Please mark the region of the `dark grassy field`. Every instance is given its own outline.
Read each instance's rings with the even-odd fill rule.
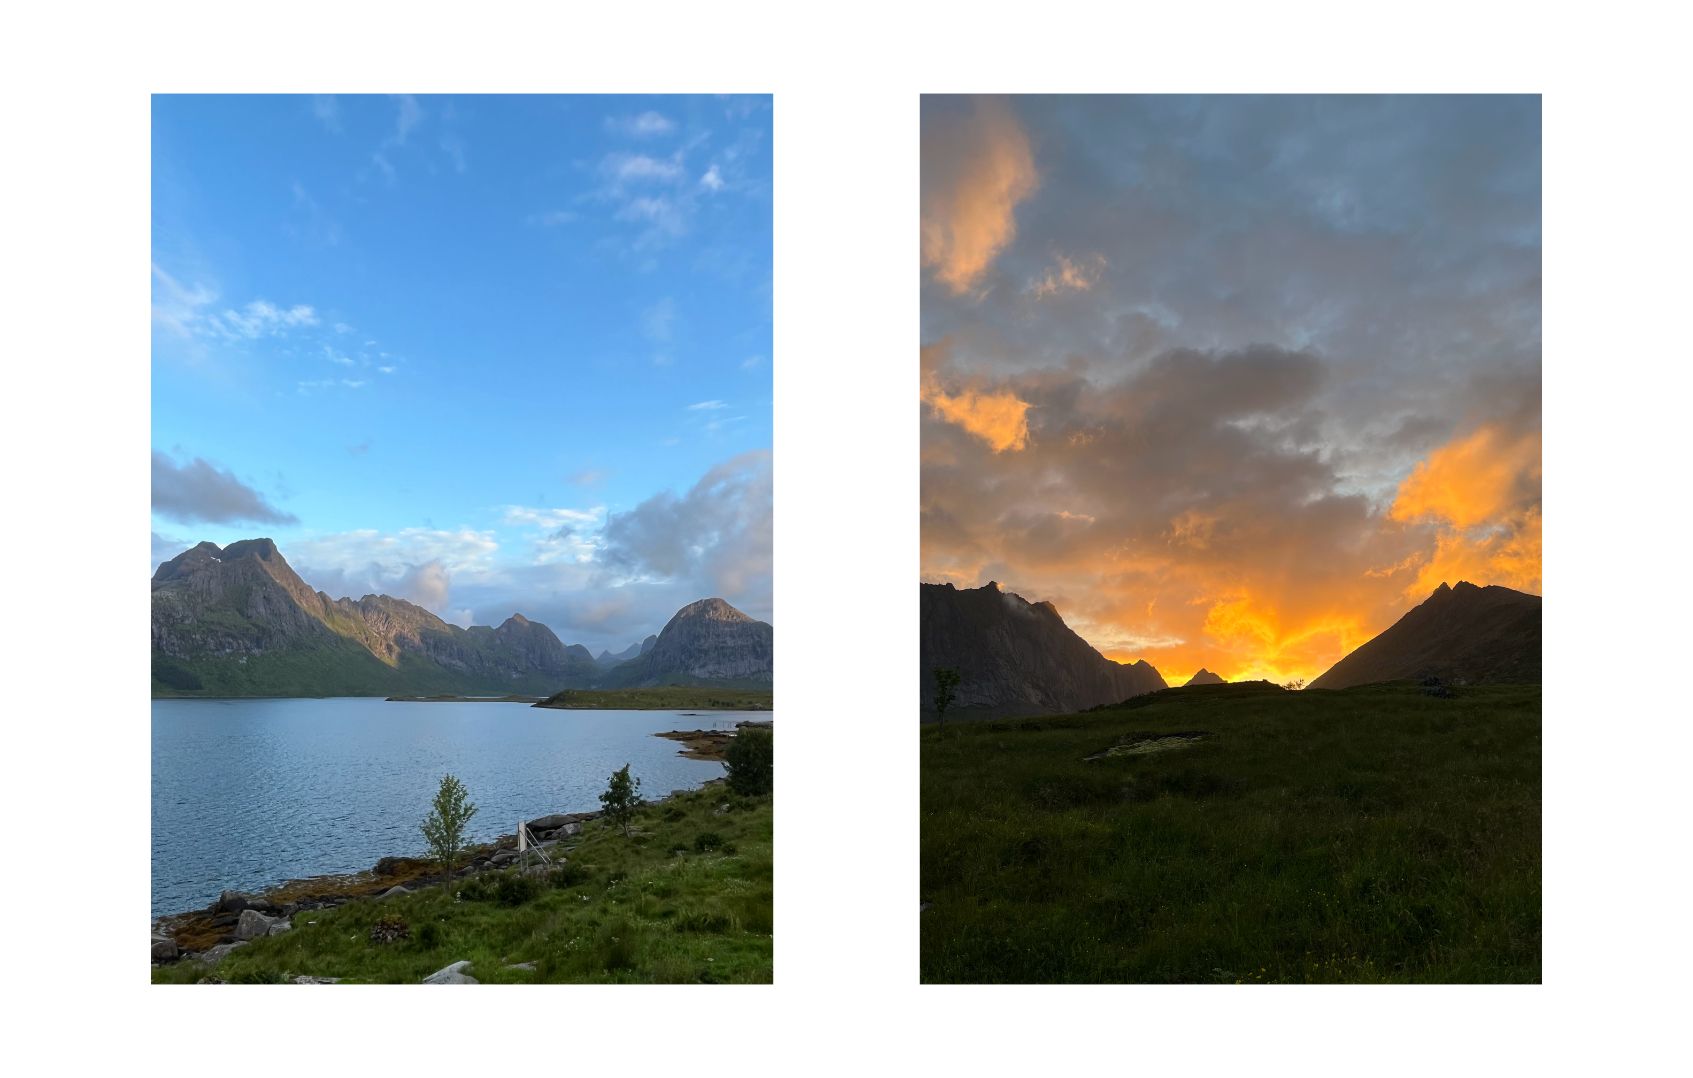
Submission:
[[[471,960],[470,975],[483,983],[673,982],[688,983],[769,983],[772,978],[772,797],[741,797],[718,783],[641,809],[632,838],[603,820],[589,823],[566,855],[568,865],[553,878],[536,878],[532,893],[501,882],[519,880],[517,871],[491,872],[389,899],[361,899],[336,908],[296,913],[291,931],[237,948],[214,971],[227,983],[273,983],[301,974],[368,983],[413,983],[458,960]],[[197,961],[153,968],[154,983],[194,983],[209,972]],[[371,927],[382,917],[403,920],[410,936],[397,942],[371,942]]]
[[[1444,700],[1408,684],[1291,692],[1260,684],[1168,690],[1119,707],[1064,718],[957,724],[922,728],[922,978],[927,982],[1539,982],[1541,942],[1540,687],[1469,687]]]

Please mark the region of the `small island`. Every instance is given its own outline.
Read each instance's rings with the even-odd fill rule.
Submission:
[[[387,702],[465,702],[484,703],[497,702],[520,703],[534,705],[542,700],[540,696],[511,694],[500,696],[486,696],[443,694],[433,695],[397,695],[385,697]]]
[[[773,710],[773,692],[769,689],[733,689],[714,686],[665,686],[646,688],[607,689],[566,689],[534,704],[537,707],[563,709],[612,710],[765,711]]]
[[[772,724],[768,721],[756,722],[738,722],[733,730],[683,730],[660,732],[653,736],[681,742],[684,746],[678,754],[687,758],[707,761],[726,762],[728,745],[742,729],[752,728],[771,729]]]

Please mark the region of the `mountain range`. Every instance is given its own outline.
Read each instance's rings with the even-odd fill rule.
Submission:
[[[152,686],[154,695],[293,696],[420,694],[548,694],[567,688],[618,686],[717,684],[738,687],[768,687],[771,683],[771,628],[716,598],[683,607],[662,631],[618,655],[595,656],[580,644],[564,645],[548,627],[516,613],[496,627],[451,625],[419,605],[384,595],[334,599],[309,587],[290,567],[271,539],[252,539],[221,548],[206,541],[160,565],[152,578]]]
[[[1309,688],[1333,689],[1387,681],[1434,677],[1451,684],[1534,683],[1541,682],[1541,597],[1494,585],[1482,587],[1461,580],[1455,587],[1442,583],[1425,601],[1405,614],[1392,626],[1352,652],[1310,683]]]
[[[932,709],[935,691],[934,670],[941,668],[957,670],[960,676],[952,707],[1001,714],[1053,714],[1073,712],[1167,687],[1161,675],[1144,660],[1125,665],[1104,657],[1066,625],[1051,602],[1031,603],[991,582],[978,589],[957,589],[951,584],[921,584],[921,672],[922,709]]]

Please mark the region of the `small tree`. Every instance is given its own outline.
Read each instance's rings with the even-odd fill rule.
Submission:
[[[740,728],[728,744],[725,754],[728,771],[728,786],[737,793],[750,796],[770,793],[773,785],[773,731],[767,727],[745,726]]]
[[[960,673],[956,669],[938,668],[933,671],[936,687],[936,693],[934,701],[934,707],[939,717],[940,724],[944,729],[944,715],[955,699],[955,690],[960,681]]]
[[[429,813],[421,823],[420,828],[433,856],[443,864],[443,882],[449,882],[459,854],[464,849],[467,824],[477,811],[477,807],[467,801],[467,791],[461,782],[450,774],[443,777]]]
[[[630,776],[630,767],[627,763],[623,768],[613,773],[607,789],[599,797],[606,817],[621,826],[626,836],[630,833],[630,823],[641,802],[639,795],[640,780]]]

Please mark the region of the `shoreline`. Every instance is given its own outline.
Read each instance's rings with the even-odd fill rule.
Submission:
[[[366,870],[285,880],[262,890],[248,892],[225,890],[206,907],[155,916],[151,920],[153,966],[200,960],[212,967],[232,950],[259,936],[291,931],[293,916],[364,900],[380,900],[444,883],[438,862],[426,856],[390,854]],[[515,832],[470,846],[461,853],[462,865],[451,874],[458,879],[503,869],[521,861]],[[546,814],[525,823],[536,841],[530,848],[551,851],[603,817],[603,810]],[[725,776],[710,778],[691,790],[676,790],[643,803],[657,806],[675,797],[727,783]]]
[[[747,720],[736,724],[734,730],[678,730],[654,733],[654,736],[682,743],[683,748],[678,750],[678,755],[691,759],[726,763],[727,746],[742,729],[751,728],[771,729],[774,724],[770,721]]]

